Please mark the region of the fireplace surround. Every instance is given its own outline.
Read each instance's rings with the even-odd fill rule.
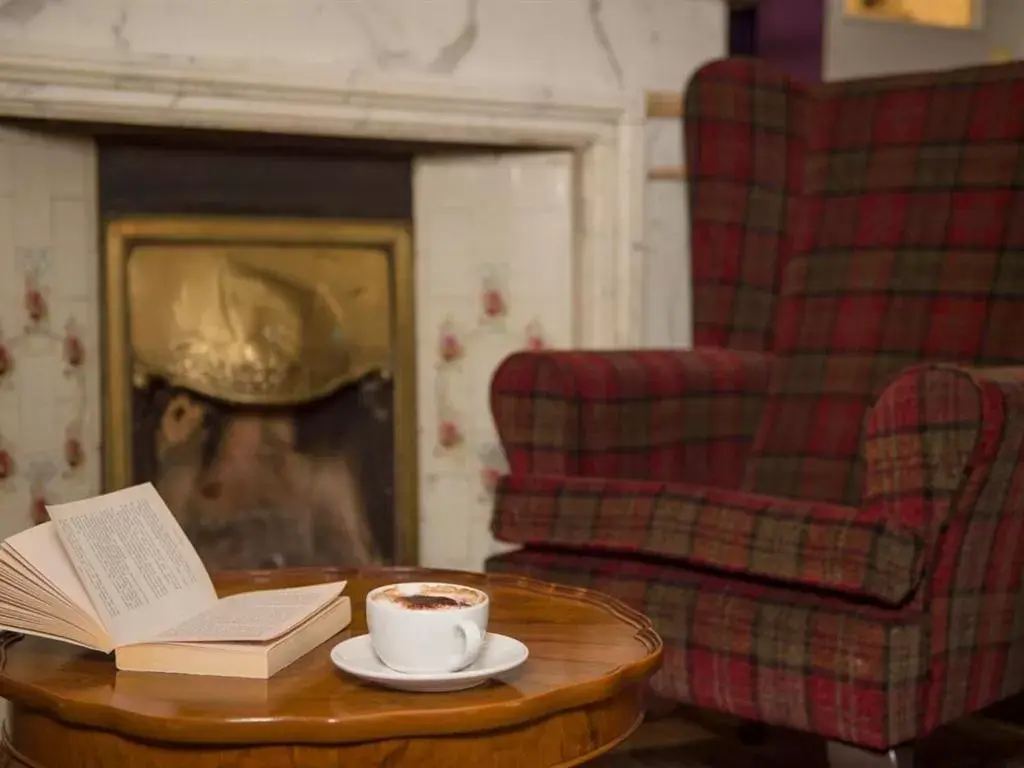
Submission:
[[[210,63],[155,61],[129,68],[98,55],[81,58],[0,54],[0,115],[59,120],[460,143],[492,146],[496,152],[555,146],[571,154],[573,212],[571,245],[560,256],[570,277],[565,292],[551,301],[565,303],[572,322],[550,342],[562,345],[614,347],[636,343],[640,334],[642,153],[639,104],[624,98],[560,96],[544,89],[513,87],[487,90],[415,80],[351,78],[341,83],[316,68],[233,71]],[[475,463],[484,459],[454,450],[439,461],[430,424],[422,423],[418,447],[428,466],[421,467],[420,528],[436,528],[435,539],[447,536],[458,524],[440,522],[449,512],[444,505],[467,506],[477,527],[486,526],[487,502],[477,487]],[[431,399],[431,390],[445,389],[432,355],[436,346],[448,344],[446,319],[418,306],[417,325],[425,331],[418,340],[418,402]],[[437,542],[421,542],[421,560],[428,565],[477,568],[489,545],[478,535],[466,550],[447,558]],[[463,396],[484,401],[488,367],[480,364],[463,388]],[[437,252],[421,259],[422,239],[414,234],[414,281],[424,280],[423,269],[437,269]],[[488,443],[478,436],[492,429],[483,408],[474,406],[471,426],[478,443]],[[417,205],[415,228],[428,227],[433,208]],[[524,346],[546,341],[531,331],[523,339]],[[492,474],[500,464],[500,456],[483,468]],[[440,435],[457,443],[464,435]],[[437,324],[441,325],[440,339],[432,337]]]

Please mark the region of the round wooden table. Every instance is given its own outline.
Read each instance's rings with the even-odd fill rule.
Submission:
[[[315,768],[341,765],[434,768],[453,766],[576,766],[611,749],[638,727],[643,715],[642,688],[660,662],[662,643],[646,618],[605,595],[508,576],[406,569],[353,571],[319,569],[227,574],[215,580],[222,593],[344,579],[354,607],[351,627],[267,681],[190,676],[116,672],[112,658],[57,642],[29,637],[4,645],[0,693],[10,704],[0,765],[51,768],[138,766],[188,768]],[[448,694],[401,693],[365,684],[333,668],[328,652],[339,640],[365,632],[364,594],[382,583],[416,580],[454,581],[484,588],[492,598],[490,630],[516,637],[528,645],[531,657],[522,668],[476,689]]]

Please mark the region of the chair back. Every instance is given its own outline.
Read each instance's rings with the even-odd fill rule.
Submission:
[[[786,261],[774,314],[772,380],[743,485],[753,492],[857,505],[862,497],[863,467],[861,444],[866,413],[882,390],[903,369],[921,362],[956,362],[976,366],[1019,365],[1024,359],[1024,63],[839,83],[803,91],[804,106],[788,108],[806,116],[799,193],[789,201],[789,230],[784,237]],[[910,422],[928,421],[907,403]],[[758,78],[745,77],[749,91],[758,90]]]
[[[770,351],[773,344],[773,320],[782,275],[790,248],[786,241],[793,200],[803,180],[806,145],[806,87],[756,60],[728,59],[708,63],[694,74],[686,90],[684,135],[689,184],[692,295],[694,342],[696,346],[715,346],[754,351]]]

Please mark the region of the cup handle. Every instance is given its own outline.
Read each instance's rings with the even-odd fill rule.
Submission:
[[[476,623],[466,620],[458,623],[455,628],[463,637],[465,644],[464,649],[456,657],[450,665],[449,672],[456,672],[471,664],[479,655],[484,638],[484,634]]]

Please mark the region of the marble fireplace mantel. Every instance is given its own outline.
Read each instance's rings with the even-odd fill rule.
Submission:
[[[494,146],[508,164],[469,155],[463,168],[456,159],[455,181],[440,181],[450,169],[424,157],[414,188],[416,241],[416,264],[455,258],[447,244],[456,238],[473,239],[475,200],[522,172],[527,177],[524,227],[535,241],[538,230],[550,230],[549,240],[511,247],[504,259],[515,259],[517,250],[567,243],[548,256],[533,253],[533,264],[551,258],[557,279],[542,286],[520,281],[516,289],[560,317],[540,337],[559,346],[618,347],[636,345],[642,332],[644,148],[642,93],[609,92],[597,95],[506,83],[489,87],[404,74],[343,75],[319,65],[229,66],[216,61],[104,52],[20,50],[0,48],[0,116],[41,119],[395,139]],[[502,344],[533,345],[532,319],[519,317],[496,337],[495,329],[456,317],[466,344],[481,347],[469,360],[438,364],[436,333],[447,334],[449,310],[464,301],[450,293],[417,305],[420,536],[421,562],[446,567],[479,568],[493,545],[487,526],[489,502],[486,479],[501,463],[485,403],[487,384]],[[54,502],[99,492],[99,372],[92,369],[94,354],[82,375],[88,401],[82,431],[86,452],[85,464],[59,474],[51,486],[29,491]],[[22,419],[42,454],[58,455],[64,424],[36,426]],[[452,422],[439,391],[450,387],[462,413]],[[500,153],[500,147],[557,149],[549,163],[542,153]],[[462,430],[461,445],[445,445],[439,434],[453,425]],[[0,416],[15,405],[0,386]],[[80,309],[77,320],[94,327],[99,318]],[[462,191],[463,179],[481,184],[480,191]],[[442,235],[424,222],[445,218]],[[452,538],[468,536],[468,545],[452,548]],[[460,198],[470,201],[461,212],[449,210]],[[13,388],[34,389],[37,382],[25,380]],[[466,278],[461,281],[463,295],[473,295]],[[53,231],[50,237],[68,239],[68,233]],[[95,329],[85,332],[88,349]],[[78,169],[90,164],[80,157]]]
[[[644,156],[641,96],[566,94],[549,88],[508,85],[484,87],[411,76],[339,74],[324,66],[284,64],[262,69],[251,65],[242,70],[220,62],[150,55],[114,56],[104,52],[42,52],[36,47],[23,53],[9,48],[0,52],[0,116],[201,128],[242,129],[272,132],[571,149],[577,159],[577,224],[575,342],[584,346],[617,347],[637,343],[641,332],[642,269]]]

